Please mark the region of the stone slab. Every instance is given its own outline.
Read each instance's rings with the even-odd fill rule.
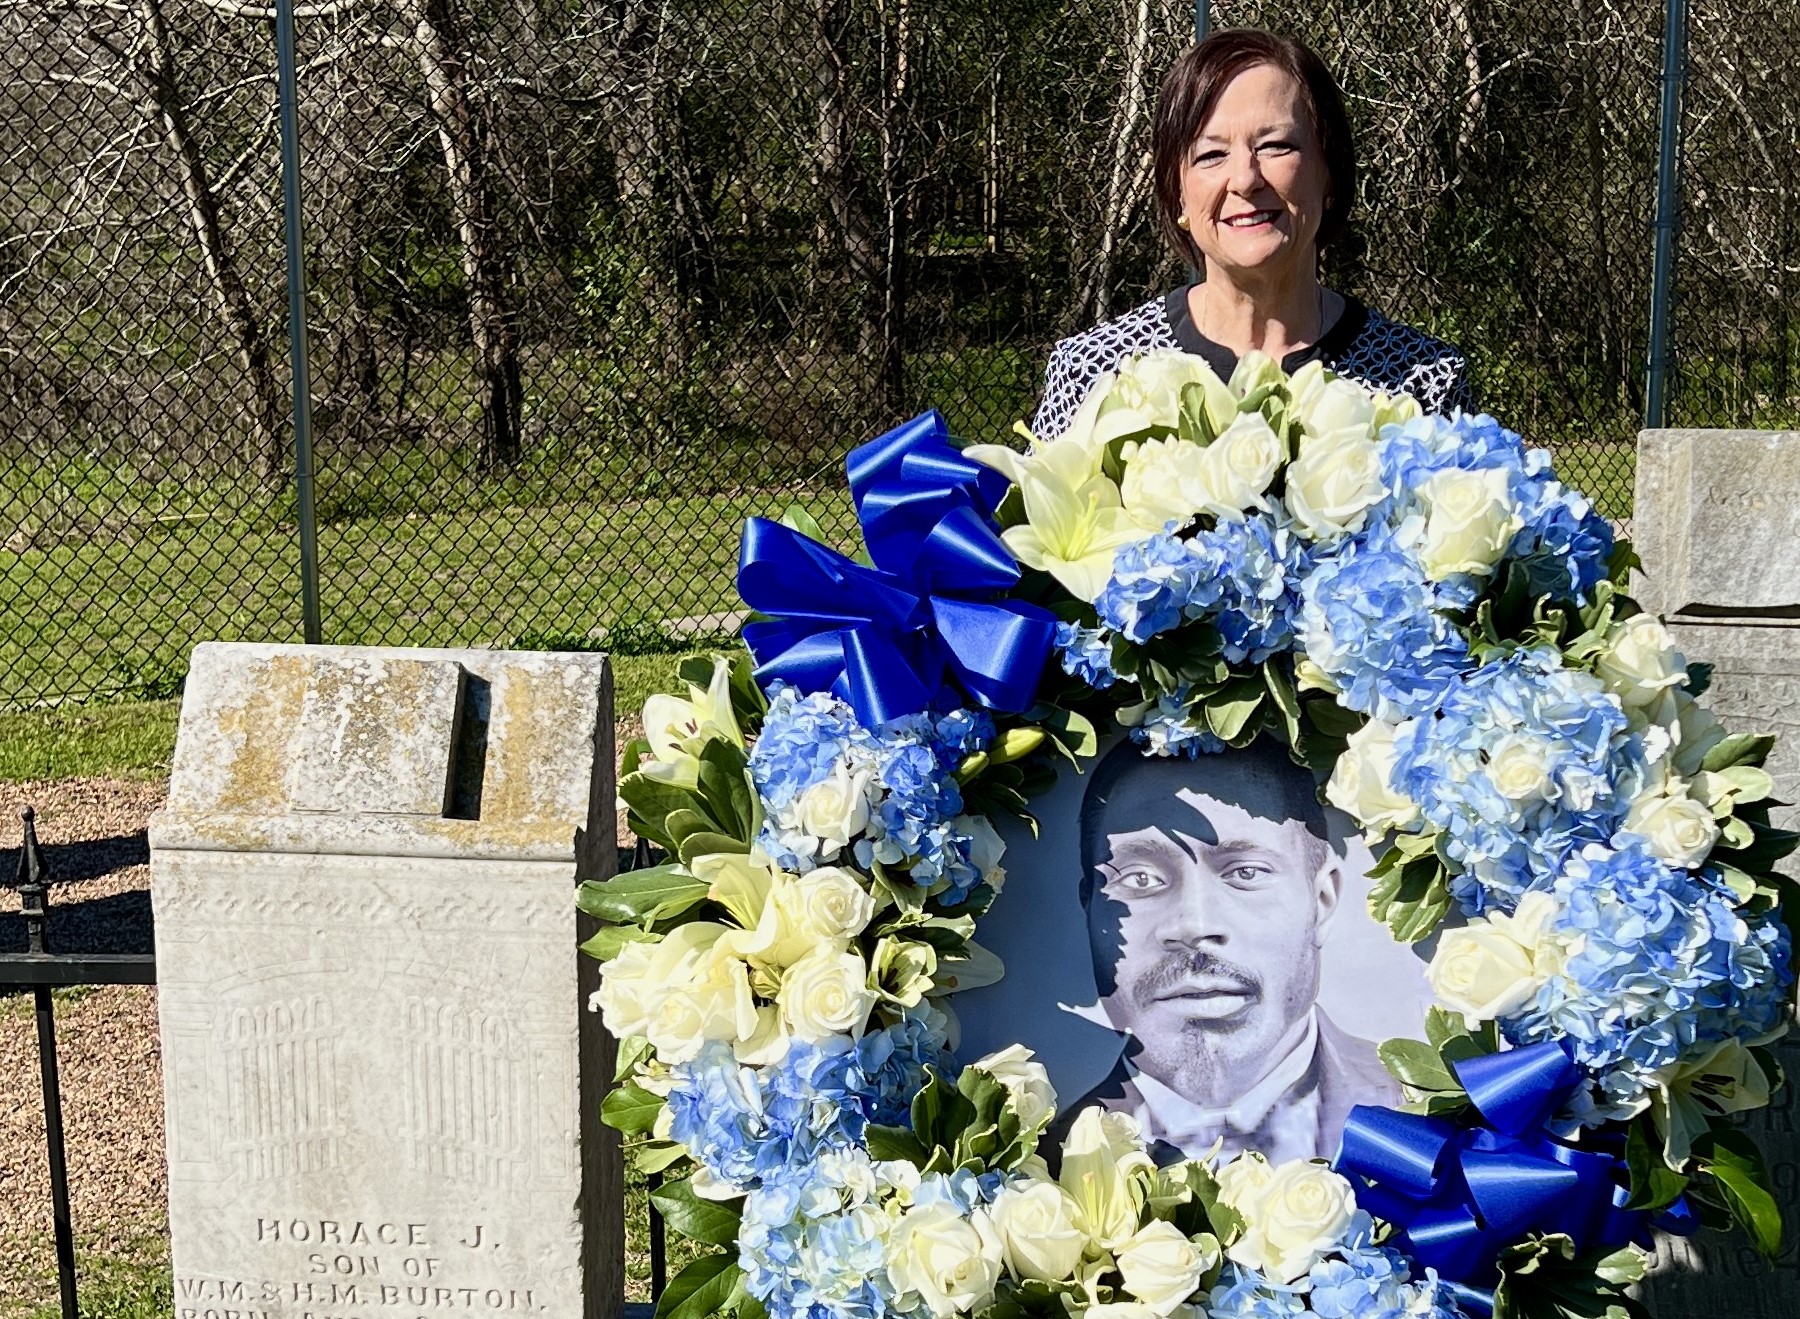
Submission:
[[[1800,432],[1721,430],[1645,430],[1639,437],[1634,510],[1635,543],[1646,569],[1634,592],[1647,608],[1667,616],[1724,614],[1739,617],[1784,617],[1800,623]]]
[[[1644,572],[1635,586],[1639,600],[1664,615],[1688,659],[1715,665],[1708,703],[1733,731],[1774,733],[1779,740],[1769,763],[1779,800],[1800,804],[1800,434],[1791,432],[1645,431],[1640,438],[1635,523]],[[1800,1043],[1793,1036],[1777,1051],[1790,1082],[1769,1106],[1744,1123],[1767,1155],[1773,1188],[1790,1222],[1784,1248],[1774,1261],[1763,1259],[1740,1233],[1686,1240],[1659,1238],[1651,1277],[1638,1292],[1657,1319],[1792,1319],[1800,1308],[1800,1184]],[[1776,824],[1800,827],[1800,806],[1772,812]]]
[[[208,645],[196,653],[184,702],[169,803],[151,826],[176,1319],[436,1319],[495,1314],[609,1319],[622,1301],[622,1171],[615,1137],[593,1119],[611,1069],[611,1048],[584,1002],[594,983],[572,899],[577,880],[609,874],[614,854],[610,671],[604,656]]]

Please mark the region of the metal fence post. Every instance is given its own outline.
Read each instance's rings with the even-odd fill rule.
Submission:
[[[304,641],[317,645],[322,641],[313,481],[313,457],[310,408],[310,371],[306,327],[306,283],[301,202],[293,0],[275,0],[281,161],[289,316],[289,335],[293,390],[293,414],[303,626]]]
[[[1210,0],[1195,0],[1194,11],[1195,40],[1197,44],[1205,39],[1210,29]]]
[[[1686,62],[1686,0],[1666,0],[1659,139],[1657,206],[1644,414],[1645,428],[1662,428],[1666,423],[1668,370],[1670,362],[1669,325],[1673,287],[1676,233],[1679,205],[1679,165],[1681,134],[1681,104]]]

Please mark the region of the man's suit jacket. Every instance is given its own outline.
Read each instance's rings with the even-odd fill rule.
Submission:
[[[1318,1157],[1334,1158],[1348,1113],[1357,1104],[1396,1106],[1402,1099],[1399,1085],[1380,1062],[1375,1043],[1346,1033],[1322,1010],[1315,1009],[1318,1033],[1314,1064],[1308,1075],[1320,1095]],[[1144,1102],[1122,1056],[1107,1077],[1073,1104],[1062,1109],[1039,1150],[1053,1162],[1078,1112],[1097,1105],[1111,1111],[1136,1112]],[[1152,1149],[1159,1163],[1172,1163],[1183,1157],[1198,1157],[1204,1150],[1183,1151],[1157,1140]]]

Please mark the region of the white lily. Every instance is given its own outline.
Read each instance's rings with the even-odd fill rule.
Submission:
[[[1097,471],[1081,445],[1052,444],[1019,464],[1019,481],[1027,522],[1003,531],[1003,540],[1022,563],[1050,574],[1080,600],[1091,603],[1105,588],[1118,549],[1145,537],[1146,532],[1133,523],[1123,508],[1118,487]]]
[[[638,771],[649,778],[689,788],[696,786],[698,773],[697,743],[722,738],[741,748],[745,744],[731,705],[729,660],[717,659],[707,689],[689,684],[689,698],[666,694],[651,695],[643,709],[643,723],[653,760],[639,764]]]

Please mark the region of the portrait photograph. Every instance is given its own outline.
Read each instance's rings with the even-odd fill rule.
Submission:
[[[996,821],[1006,845],[1004,897],[983,921],[980,939],[1007,967],[999,983],[955,996],[964,1059],[1021,1041],[1046,1065],[1060,1101],[1060,1129],[1090,1106],[1138,1117],[1159,1161],[1256,1149],[1276,1160],[1332,1156],[1353,1105],[1398,1105],[1401,1091],[1378,1058],[1378,1043],[1394,1037],[1421,1038],[1431,993],[1424,977],[1430,948],[1401,944],[1367,912],[1372,855],[1348,817],[1319,801],[1314,776],[1273,740],[1194,759],[1152,756],[1117,734],[1080,768],[1065,766],[1055,787],[1034,802],[1038,836],[1022,821]]]

